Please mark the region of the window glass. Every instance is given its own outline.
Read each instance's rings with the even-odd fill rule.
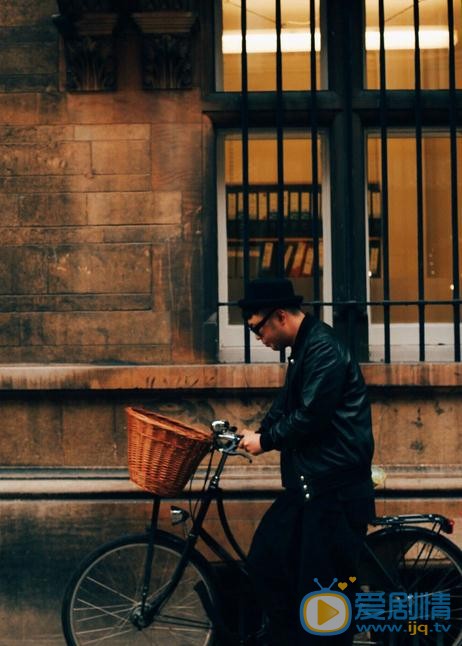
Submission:
[[[418,299],[418,252],[416,142],[414,137],[390,133],[388,139],[388,210],[390,299],[412,301]],[[423,192],[423,253],[424,291],[426,300],[450,300],[453,296],[450,147],[449,135],[425,132],[422,143]],[[372,301],[383,300],[383,248],[381,232],[381,142],[378,136],[371,134],[368,138],[368,208],[370,296]],[[425,309],[425,319],[427,323],[453,322],[453,307],[448,305],[428,305]],[[391,323],[414,323],[418,321],[417,306],[392,306],[391,310]],[[372,323],[383,322],[383,307],[372,307]],[[459,207],[459,257],[462,257],[462,219]],[[458,169],[458,195],[462,195],[462,173],[460,163]],[[457,158],[462,160],[462,136],[457,139]]]
[[[284,162],[284,240],[283,259],[286,276],[293,281],[296,292],[304,295],[307,300],[313,299],[314,287],[314,264],[315,250],[313,238],[313,206],[316,192],[312,182],[311,139],[307,136],[285,132],[283,150]],[[278,203],[277,164],[277,143],[275,135],[251,133],[249,143],[249,266],[251,279],[261,276],[276,276],[279,250],[277,232]],[[228,293],[227,300],[234,301],[241,298],[243,290],[243,226],[242,157],[242,140],[240,135],[226,134],[224,146],[224,185],[226,217]],[[322,299],[323,238],[321,189],[321,171],[318,172],[318,223],[320,279],[321,284],[320,295]],[[230,308],[230,323],[241,323],[240,312],[235,308]],[[318,165],[321,170],[321,153],[318,154]]]
[[[275,3],[267,0],[247,0],[246,6],[247,26],[247,49],[248,87],[249,91],[274,91],[276,87],[276,26]],[[281,40],[283,83],[283,90],[306,90],[310,88],[310,28],[309,3],[305,0],[281,0]],[[218,48],[221,54],[218,58],[217,81],[217,90],[241,92],[241,0],[221,0],[221,18],[218,31],[221,35],[221,41]],[[319,67],[321,40],[319,26],[319,0],[315,4],[315,43],[317,66],[317,86],[319,87],[320,72]]]
[[[405,2],[401,0],[384,0],[385,26],[386,89],[411,89],[415,87],[414,58],[415,54],[414,13],[412,0]],[[419,34],[421,77],[421,89],[447,89],[449,85],[449,41],[447,0],[427,0],[419,3]],[[379,23],[378,0],[366,0],[366,88],[375,89],[380,88],[379,39]],[[461,2],[457,0],[453,2],[454,8],[454,32],[456,71],[456,88],[462,88],[462,57]]]

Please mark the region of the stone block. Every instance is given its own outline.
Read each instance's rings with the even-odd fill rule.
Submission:
[[[63,346],[49,345],[19,346],[0,346],[0,363],[8,364],[27,363],[95,363],[101,363],[118,364],[122,363],[133,364],[171,364],[171,348],[169,344],[156,344],[152,343],[144,345],[140,343],[132,345],[122,345],[118,344],[112,345],[103,344],[97,345],[67,345]]]
[[[56,13],[56,3],[52,0],[42,0],[38,3],[37,0],[9,0],[0,4],[0,24],[5,27],[10,26],[17,26],[30,25],[47,20],[54,13]]]
[[[21,344],[25,346],[79,346],[83,348],[87,346],[108,346],[160,345],[169,344],[171,340],[170,323],[170,315],[166,312],[114,312],[78,312],[34,313],[22,314],[20,323],[21,331]],[[66,359],[65,348],[61,348],[61,352]],[[113,347],[110,352],[115,352]]]
[[[30,126],[0,126],[0,140],[3,145],[10,144],[16,144],[20,143],[29,145],[34,144],[44,144],[55,143],[59,141],[73,141],[74,127],[65,125],[56,126],[32,125]]]
[[[145,293],[150,291],[151,279],[151,265],[150,250],[146,245],[128,244],[113,245],[109,244],[73,247],[71,246],[55,248],[49,257],[49,293],[69,292],[92,293]]]
[[[2,47],[2,54],[0,58],[0,75],[51,74],[55,72],[57,63],[57,48],[55,43],[45,43],[41,44],[33,43],[17,43]]]
[[[58,77],[56,73],[52,73],[48,74],[32,74],[10,75],[0,75],[0,91],[7,93],[32,92],[49,92],[57,89],[58,85]]]
[[[154,190],[170,191],[175,190],[200,192],[202,188],[202,132],[201,125],[177,123],[174,128],[165,128],[165,124],[153,124],[152,129],[152,178]]]
[[[95,244],[105,242],[104,229],[99,227],[75,226],[55,226],[43,227],[31,225],[33,226],[0,227],[0,238],[5,245],[51,245],[53,246],[67,243],[72,244]]]
[[[73,192],[130,191],[142,191],[151,189],[151,174],[133,175],[94,175],[90,174],[80,175],[58,175],[24,176],[0,176],[0,192],[9,193],[23,193]]]
[[[375,462],[386,465],[405,464],[413,465],[426,464],[454,464],[454,456],[460,452],[461,438],[461,413],[458,394],[448,394],[441,396],[430,392],[425,394],[404,397],[384,398],[373,402],[373,425],[376,441]]]
[[[96,174],[129,174],[146,173],[150,171],[150,147],[147,141],[125,141],[121,142],[117,141],[101,142],[96,141],[91,143],[92,155],[92,172]]]
[[[7,295],[0,295],[0,312],[28,312],[51,311],[87,311],[152,310],[152,295],[148,294],[66,294],[51,295],[47,294]]]
[[[3,419],[2,432],[3,439],[0,448],[0,462],[4,465],[16,465],[20,466],[31,465],[51,466],[63,464],[63,457],[61,427],[61,407],[56,397],[51,401],[37,395],[29,394],[27,406],[24,406],[24,402],[13,400],[2,401],[2,415]]]
[[[181,227],[174,225],[161,224],[158,225],[115,226],[103,228],[103,240],[106,242],[123,242],[127,243],[132,242],[145,242],[149,243],[162,241],[165,243],[171,240],[178,239],[181,235]]]
[[[0,313],[0,346],[5,346],[5,356],[7,357],[11,356],[10,351],[12,346],[18,346],[20,342],[20,324],[19,317],[13,313]],[[5,362],[9,362],[8,357]]]
[[[109,466],[118,465],[120,461],[117,444],[114,437],[114,417],[113,406],[106,402],[82,400],[74,400],[70,396],[63,406],[62,415],[62,430],[63,464],[68,465],[93,466],[103,463]]]
[[[39,120],[37,106],[37,95],[33,93],[21,93],[19,94],[0,94],[0,123],[6,124],[10,126],[17,124],[36,124]]]
[[[148,92],[140,93],[138,89],[133,90],[122,88],[113,95],[112,117],[115,122],[122,123],[128,122],[137,124],[145,122],[159,124],[186,124],[201,123],[203,104],[200,89],[187,90],[187,95],[183,92]],[[132,69],[129,73],[133,76]]]
[[[89,145],[84,142],[69,142],[62,143],[38,145],[34,144],[28,146],[0,145],[0,174],[9,176],[26,175],[58,175],[86,173],[90,171],[90,152]]]
[[[143,192],[94,193],[88,196],[88,224],[111,224],[115,225],[126,224],[181,224],[181,193],[177,191],[168,192],[164,191],[154,192]]]
[[[8,227],[14,226],[18,224],[18,215],[19,211],[18,202],[18,197],[15,195],[0,194],[0,225]]]
[[[0,248],[0,293],[9,294],[21,294],[39,292],[46,292],[47,286],[47,250],[41,247],[17,246],[4,246]]]
[[[150,140],[151,132],[149,124],[133,124],[129,123],[119,124],[118,123],[107,125],[76,125],[74,136],[76,140],[95,141],[105,142],[121,140],[123,141],[142,140]]]
[[[152,277],[153,283],[152,287],[153,297],[153,309],[156,311],[167,311],[171,309],[174,301],[172,297],[171,252],[170,244],[163,245],[153,244],[152,249]]]
[[[86,202],[85,195],[81,194],[59,193],[52,193],[50,194],[33,194],[21,196],[19,200],[19,218],[21,226],[58,226],[81,225],[86,224],[87,220],[86,213]]]

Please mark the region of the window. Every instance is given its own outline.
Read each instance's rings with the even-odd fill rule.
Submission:
[[[283,141],[284,183],[282,189],[284,240],[279,241],[278,228],[279,196],[277,160],[277,138],[275,132],[258,130],[249,132],[248,151],[249,182],[248,195],[248,275],[250,280],[259,276],[278,276],[278,263],[284,266],[284,274],[292,280],[296,292],[304,295],[306,301],[321,300],[330,292],[330,271],[324,272],[325,263],[330,266],[329,246],[327,242],[327,258],[324,253],[324,245],[329,239],[329,222],[323,218],[323,204],[322,167],[326,153],[325,146],[320,147],[318,158],[319,173],[317,187],[313,183],[310,136],[307,132],[292,130],[285,132]],[[221,263],[219,289],[221,302],[235,302],[242,296],[244,273],[244,200],[242,184],[242,135],[237,132],[224,132],[219,137],[220,179],[218,190],[220,257],[227,258],[227,263]],[[244,335],[239,307],[228,307],[220,311],[220,356],[223,361],[242,361],[244,357]],[[274,361],[274,352],[252,339],[252,360]]]
[[[461,220],[460,207],[462,139],[458,130],[462,101],[462,31],[460,3],[450,0],[402,1],[394,0],[274,0],[222,0],[216,15],[217,47],[214,121],[218,138],[219,306],[221,360],[265,360],[244,329],[236,303],[247,281],[260,274],[288,275],[317,316],[332,322],[360,360],[460,360],[460,290]]]

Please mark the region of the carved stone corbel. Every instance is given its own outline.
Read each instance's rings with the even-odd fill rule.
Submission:
[[[193,12],[180,10],[170,11],[161,10],[141,13],[133,13],[132,17],[142,33],[142,60],[143,64],[142,75],[144,89],[187,89],[192,87],[192,30],[196,21],[196,16]]]
[[[85,2],[67,1],[58,2],[61,13],[52,18],[63,39],[66,68],[66,89],[73,91],[110,91],[116,89],[116,71],[117,67],[114,44],[114,30],[118,21],[118,14],[108,11],[111,3],[107,1],[92,3],[92,9],[101,9],[101,11],[86,12]]]

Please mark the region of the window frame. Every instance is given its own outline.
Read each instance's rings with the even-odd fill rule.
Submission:
[[[375,332],[371,331],[368,316],[369,307],[368,252],[364,253],[368,246],[367,228],[365,143],[368,129],[380,130],[382,124],[384,96],[386,101],[386,127],[414,130],[416,117],[415,90],[396,90],[364,89],[365,59],[364,37],[365,31],[365,0],[321,0],[323,38],[329,89],[317,90],[315,98],[310,92],[284,91],[281,98],[281,106],[284,116],[284,127],[305,129],[310,127],[315,109],[318,128],[325,133],[329,143],[330,172],[323,174],[323,180],[329,179],[332,271],[332,289],[331,294],[332,322],[338,333],[350,346],[358,360],[367,361]],[[211,119],[217,139],[225,129],[240,129],[242,98],[240,92],[215,92],[214,87],[215,74],[210,55],[203,60],[208,60],[208,81],[203,94],[204,113]],[[422,127],[449,129],[450,119],[455,123],[462,123],[462,90],[420,90],[420,118]],[[247,96],[248,127],[275,128],[278,108],[276,92],[249,92]],[[214,27],[212,41],[208,35],[208,47],[215,47],[217,26],[211,0],[206,5]],[[324,212],[326,203],[323,192]]]

